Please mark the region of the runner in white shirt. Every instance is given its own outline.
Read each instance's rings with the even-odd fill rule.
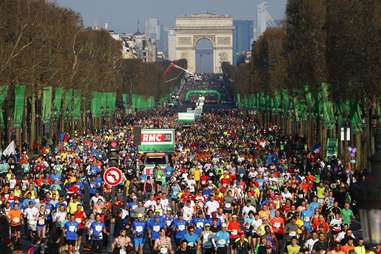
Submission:
[[[90,201],[91,205],[92,208],[95,204],[98,204],[96,203],[100,200],[102,200],[104,203],[105,201],[104,197],[99,194],[99,192],[97,192],[91,199]]]
[[[218,201],[217,201],[215,196],[211,196],[211,200],[207,201],[205,205],[206,209],[206,214],[210,216],[213,212],[217,212],[217,211],[220,206]]]
[[[167,212],[170,207],[169,206],[169,201],[164,193],[163,192],[162,197],[160,200],[160,204],[164,212]]]
[[[53,216],[53,222],[57,223],[57,227],[62,228],[64,225],[66,219],[67,213],[65,206],[66,205],[61,205],[58,211],[55,212]]]
[[[34,206],[33,203],[34,202],[29,202],[29,206],[24,210],[24,214],[27,220],[28,229],[29,233],[29,236],[32,237],[32,235],[36,233],[37,229],[37,221],[39,213],[39,209]]]
[[[148,209],[156,210],[157,206],[157,202],[154,200],[154,196],[152,194],[151,198],[144,203],[144,207]]]
[[[256,208],[252,205],[250,201],[248,200],[245,206],[243,207],[242,211],[242,215],[247,216],[251,210],[254,213],[256,213]]]
[[[306,247],[304,248],[307,248],[309,253],[312,253],[313,247],[315,243],[319,240],[318,237],[318,236],[316,232],[313,232],[312,235],[312,237],[306,241],[304,246]]]
[[[183,216],[185,220],[189,222],[191,219],[193,215],[194,211],[194,210],[193,206],[192,206],[190,201],[188,201],[184,207],[183,210]]]

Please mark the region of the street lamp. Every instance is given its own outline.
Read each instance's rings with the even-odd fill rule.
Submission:
[[[381,127],[379,123],[376,130],[376,137],[375,142],[376,150],[374,154],[370,159],[371,169],[371,173],[367,176],[366,180],[358,184],[354,185],[353,193],[355,198],[359,204],[359,209],[361,225],[363,233],[363,237],[366,242],[373,244],[381,244]]]

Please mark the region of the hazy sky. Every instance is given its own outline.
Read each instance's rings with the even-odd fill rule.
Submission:
[[[138,19],[140,22],[140,30],[144,31],[144,21],[150,17],[155,17],[159,18],[161,24],[168,26],[174,24],[176,16],[208,11],[219,14],[227,14],[231,16],[235,19],[250,19],[255,20],[256,14],[256,5],[263,0],[53,0],[62,6],[70,8],[80,13],[86,26],[104,26],[105,22],[109,24],[109,28],[119,32],[135,32]],[[283,19],[287,0],[267,0],[269,10],[274,19]]]

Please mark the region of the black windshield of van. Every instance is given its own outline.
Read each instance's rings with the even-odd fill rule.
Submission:
[[[157,165],[162,164],[166,164],[166,158],[164,157],[147,157],[145,160],[145,164],[152,164],[154,165],[159,164]]]

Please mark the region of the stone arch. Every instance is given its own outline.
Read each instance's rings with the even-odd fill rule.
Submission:
[[[222,73],[221,64],[223,61],[233,63],[233,33],[234,27],[232,18],[228,16],[218,15],[210,13],[203,13],[199,14],[195,14],[188,16],[177,17],[175,30],[176,34],[176,59],[180,59],[184,55],[188,63],[188,70],[192,72],[196,72],[196,47],[198,42],[203,39],[207,39],[212,42],[213,50],[213,73]]]

